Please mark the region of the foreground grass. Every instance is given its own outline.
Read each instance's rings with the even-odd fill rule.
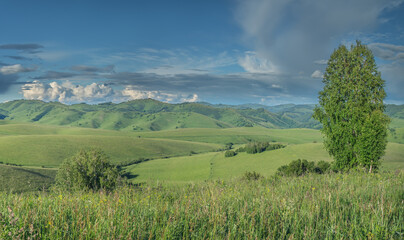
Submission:
[[[298,178],[276,178],[250,182],[240,180],[224,181],[212,181],[184,187],[161,185],[145,185],[130,188],[126,187],[110,194],[100,193],[73,193],[59,192],[32,194],[8,194],[0,193],[0,238],[26,238],[31,237],[43,239],[155,239],[342,239],[402,239],[404,235],[404,173],[362,174],[352,174],[310,175]]]

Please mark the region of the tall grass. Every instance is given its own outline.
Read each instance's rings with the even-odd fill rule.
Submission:
[[[57,192],[32,194],[10,194],[0,193],[0,238],[26,238],[30,237],[44,239],[194,239],[402,239],[404,235],[404,173],[363,174],[354,173],[352,174],[310,175],[294,178],[273,178],[254,181],[233,180],[229,181],[212,181],[179,187],[160,184],[146,184],[136,187],[124,187],[109,194],[103,193],[77,193]]]

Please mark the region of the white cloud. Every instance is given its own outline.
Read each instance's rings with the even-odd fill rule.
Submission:
[[[323,78],[323,73],[319,70],[315,70],[311,75],[312,78]]]
[[[21,64],[17,64],[13,65],[0,67],[0,73],[7,75],[14,74],[22,72],[28,72],[33,70],[31,69],[22,67]]]
[[[257,56],[256,52],[246,52],[244,57],[239,59],[239,65],[243,67],[245,71],[252,73],[275,73],[277,70],[275,66],[270,62],[267,59]]]
[[[127,100],[145,99],[150,98],[158,100],[164,102],[176,103],[179,102],[195,102],[199,100],[198,96],[199,95],[195,94],[188,95],[180,93],[177,94],[159,91],[152,91],[138,90],[133,87],[126,87],[121,93],[123,97],[127,97],[129,99]]]
[[[197,94],[192,94],[194,95],[187,97],[189,98],[183,98],[182,97],[181,102],[196,102],[200,99],[199,98]]]
[[[114,96],[114,90],[110,87],[103,84],[92,83],[92,84],[85,86],[77,85],[73,85],[71,82],[67,81],[61,84],[54,82],[47,84],[42,83],[38,81],[34,81],[34,82],[23,85],[21,89],[24,98],[33,100],[56,101],[67,103],[73,103],[85,101],[89,102],[106,101],[110,98]]]
[[[46,88],[44,84],[39,82],[40,81],[33,81],[35,82],[23,85],[21,89],[23,94],[24,98],[31,100],[35,99],[38,100],[44,100],[47,94],[46,93]]]

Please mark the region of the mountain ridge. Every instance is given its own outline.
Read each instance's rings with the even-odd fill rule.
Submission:
[[[119,103],[102,103],[95,105],[83,103],[70,105],[66,105],[59,102],[45,102],[38,100],[16,100],[0,104],[0,119],[24,122],[33,122],[54,125],[74,126],[92,128],[133,131],[153,131],[183,128],[223,128],[260,126],[268,128],[311,128],[318,129],[321,125],[311,117],[315,104],[286,104],[274,106],[269,106],[258,104],[229,105],[204,103],[186,103],[170,104],[151,99],[141,99]],[[404,105],[386,105],[386,113],[390,116],[404,119]]]

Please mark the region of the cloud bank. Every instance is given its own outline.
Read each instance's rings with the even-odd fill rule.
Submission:
[[[346,34],[371,30],[377,26],[383,20],[379,18],[383,11],[398,4],[397,1],[371,0],[342,0],[338,1],[327,0],[298,1],[294,0],[251,0],[247,1],[241,1],[236,12],[236,18],[244,32],[246,41],[253,42],[252,46],[259,55],[265,58],[281,70],[285,72],[303,72],[310,75],[314,70],[314,61],[321,59],[328,59],[331,49],[335,48]]]
[[[34,82],[23,85],[21,89],[23,95],[25,99],[35,100],[54,101],[58,101],[64,103],[91,102],[104,101],[108,99],[114,95],[114,90],[110,87],[103,84],[99,84],[93,83],[87,86],[75,85],[68,81],[61,84],[54,82],[47,84],[35,80]]]
[[[128,86],[123,90],[115,90],[105,84],[100,84],[94,83],[87,85],[74,85],[69,81],[65,81],[62,83],[52,82],[48,84],[36,80],[31,83],[24,84],[21,88],[21,92],[25,99],[33,100],[56,101],[69,104],[82,102],[97,103],[110,101],[117,102],[140,99],[152,98],[160,101],[173,103],[182,102],[197,102],[199,99],[197,94],[179,94],[160,91],[153,91],[139,90],[132,86],[133,87]]]

